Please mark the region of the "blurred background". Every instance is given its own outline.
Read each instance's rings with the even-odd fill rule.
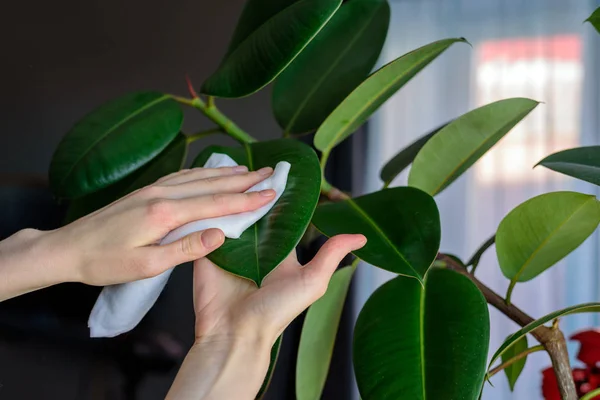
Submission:
[[[547,154],[579,145],[600,144],[600,37],[589,24],[582,23],[599,4],[600,0],[391,0],[392,22],[380,65],[433,40],[463,35],[473,46],[454,45],[388,102],[362,132],[334,152],[329,172],[336,185],[357,194],[380,189],[379,171],[382,165],[402,148],[424,134],[471,109],[502,98],[524,96],[544,102],[468,172],[437,198],[442,217],[442,250],[466,259],[494,232],[503,216],[521,202],[543,192],[565,189],[597,194],[593,186],[533,166]],[[186,72],[198,84],[213,71],[224,53],[244,1],[138,0],[63,0],[59,2],[12,2],[2,5],[0,16],[0,47],[3,51],[0,79],[0,239],[28,226],[46,230],[59,226],[64,206],[55,203],[46,187],[47,168],[58,141],[77,119],[103,102],[130,91],[151,89],[184,95]],[[178,267],[159,302],[138,329],[115,340],[88,340],[85,321],[100,289],[66,284],[0,304],[0,399],[163,399],[193,336],[190,268]],[[534,317],[571,304],[600,300],[599,239],[597,233],[564,261],[535,280],[517,285],[513,301]],[[349,345],[353,320],[367,297],[391,275],[367,265],[360,266],[344,316],[324,399],[358,399],[352,380]],[[260,140],[279,137],[280,131],[270,112],[270,89],[248,98],[218,103],[225,113]],[[483,399],[541,399],[541,370],[551,365],[544,352],[531,355],[513,394],[501,373],[485,389]],[[301,319],[289,328],[268,399],[294,399],[294,365]],[[478,270],[479,279],[504,294],[508,284],[497,266],[494,250],[487,251]],[[517,327],[492,308],[492,352]],[[585,314],[568,317],[561,322],[567,336],[578,330],[599,325],[598,314]],[[193,111],[186,116],[186,132],[212,126]],[[209,144],[234,144],[230,139],[217,137],[194,143],[196,151]],[[393,184],[406,185],[406,171]]]

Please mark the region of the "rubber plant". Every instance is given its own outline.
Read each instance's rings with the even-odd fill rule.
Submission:
[[[511,302],[511,294],[518,283],[534,279],[579,246],[596,229],[600,220],[600,204],[594,196],[573,192],[552,192],[530,199],[510,212],[471,260],[465,262],[439,251],[441,228],[435,196],[449,186],[535,108],[539,102],[523,98],[508,98],[465,113],[404,149],[381,170],[382,190],[354,198],[330,185],[323,174],[331,152],[365,123],[386,101],[443,52],[468,44],[464,38],[445,38],[416,49],[373,71],[385,40],[390,19],[390,7],[386,0],[247,0],[228,49],[217,70],[197,89],[188,79],[189,96],[149,91],[129,93],[100,106],[85,116],[64,136],[53,157],[49,173],[51,186],[56,196],[70,201],[68,220],[73,220],[185,166],[189,145],[212,134],[228,135],[239,142],[239,147],[208,147],[198,155],[192,165],[200,166],[212,151],[224,152],[253,170],[285,159],[292,164],[289,189],[269,216],[269,224],[258,222],[249,236],[227,241],[223,247],[208,257],[218,265],[258,284],[297,246],[310,223],[326,236],[342,233],[362,233],[369,238],[366,247],[355,252],[356,261],[336,272],[325,295],[308,310],[302,331],[297,362],[297,399],[319,400],[327,376],[342,307],[359,260],[398,275],[375,291],[362,309],[354,328],[353,363],[362,400],[399,399],[479,399],[486,378],[504,369],[513,388],[528,353],[541,349],[549,353],[563,400],[577,399],[563,333],[557,319],[571,313],[600,311],[600,303],[578,305],[535,319]],[[274,117],[281,126],[282,138],[260,143],[219,110],[215,99],[246,97],[264,88],[272,83],[272,106]],[[600,181],[600,147],[586,147],[553,154],[538,164],[599,185]],[[495,293],[474,276],[481,254],[495,243],[501,271],[511,283],[506,297]],[[487,303],[521,326],[495,351],[488,366],[489,320]],[[183,108],[195,109],[215,124],[210,130],[191,134],[182,133]],[[407,187],[387,188],[394,178],[412,163]],[[296,139],[299,135],[314,134],[314,149]],[[526,337],[533,337],[540,344],[529,347]],[[277,344],[272,351],[272,368],[277,360]],[[589,20],[598,27],[597,11]],[[259,397],[269,384],[267,376]],[[246,256],[251,248],[257,257]]]

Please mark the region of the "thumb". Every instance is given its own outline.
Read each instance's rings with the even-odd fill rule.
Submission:
[[[366,237],[360,234],[343,234],[331,238],[323,245],[311,262],[308,263],[303,269],[303,276],[304,280],[309,286],[317,288],[319,292],[319,297],[325,293],[330,279],[339,264],[348,253],[361,248],[365,245],[367,241]]]
[[[188,262],[197,260],[205,256],[219,247],[224,243],[224,233],[219,229],[209,229],[192,233],[170,244],[156,247],[160,252],[159,258],[162,259],[162,263],[171,267]]]

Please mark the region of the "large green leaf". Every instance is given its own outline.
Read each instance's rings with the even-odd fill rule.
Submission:
[[[408,181],[409,185],[419,188],[432,195],[438,194],[469,168],[519,122],[537,106],[538,102],[529,99],[519,98],[513,98],[495,102],[468,112],[447,125],[426,143],[416,157],[412,165]]]
[[[439,249],[441,233],[439,213],[435,202],[432,197],[415,188],[400,187],[380,191],[360,197],[339,202],[320,205],[317,209],[313,218],[314,225],[327,236],[332,236],[345,233],[362,233],[368,238],[367,244],[361,249],[354,252],[356,256],[371,264],[396,273],[414,277],[421,281],[435,258]]]
[[[151,184],[164,176],[177,171],[181,169],[185,161],[187,150],[187,145],[186,136],[182,134],[178,134],[175,138],[159,155],[135,172],[114,184],[99,191],[80,198],[74,199],[69,205],[65,222],[68,223],[73,221],[99,209],[136,190]]]
[[[273,106],[275,117],[286,133],[299,134],[316,129],[348,94],[365,79],[375,64],[382,48],[387,34],[390,10],[387,0],[354,0],[344,4],[315,38],[278,78],[275,84],[273,94]]]
[[[270,357],[270,362],[267,373],[264,380],[262,385],[255,399],[262,399],[270,385],[275,369],[279,355],[281,345],[283,338],[283,334],[278,337],[278,338],[273,346],[271,350]]]
[[[501,270],[506,277],[511,280],[511,290],[516,282],[523,282],[532,279],[553,265],[580,245],[596,228],[600,222],[600,205],[594,196],[573,192],[552,192],[535,197],[521,204],[511,211],[500,223],[496,236],[496,249]]]
[[[292,164],[284,193],[267,215],[245,231],[239,239],[227,239],[223,245],[208,256],[211,261],[227,271],[254,281],[259,285],[267,274],[280,264],[298,244],[309,224],[319,197],[321,172],[316,154],[309,146],[298,141],[289,139],[280,139],[271,141],[248,144],[246,149],[217,146],[211,146],[202,151],[194,162],[194,166],[202,167],[210,155],[215,152],[230,155],[239,165],[247,165],[250,170],[256,170],[266,166],[275,167],[279,161],[286,161]]]
[[[128,175],[155,157],[172,141],[179,132],[183,119],[183,114],[177,103],[167,95],[154,92],[136,92],[108,102],[84,117],[65,135],[55,152],[51,162],[49,176],[51,188],[57,196],[67,198],[80,197],[106,187]]]
[[[317,149],[327,152],[349,136],[363,123],[388,99],[411,79],[450,46],[457,42],[466,42],[462,37],[458,39],[448,39],[434,42],[406,54],[386,65],[372,74],[347,96],[343,101],[327,118],[319,128],[314,139],[314,143]]]
[[[525,365],[527,358],[523,357],[510,365],[503,370],[507,378],[511,391],[514,391],[515,384],[519,377]],[[528,347],[527,336],[523,336],[517,340],[514,345],[510,347],[507,351],[502,354],[502,361],[506,362],[516,356],[524,352]]]
[[[600,8],[597,8],[587,20],[586,18],[586,22],[590,22],[599,33],[600,33]]]
[[[572,314],[590,312],[600,312],[600,303],[586,303],[577,305],[553,312],[543,317],[532,322],[513,334],[509,336],[496,352],[494,354],[489,363],[488,369],[490,369],[495,362],[509,349],[517,344],[522,337],[548,322],[560,317]]]
[[[432,268],[427,274],[424,288],[415,280],[398,277],[381,286],[369,299],[360,313],[354,332],[353,358],[356,377],[362,400],[393,400],[398,399],[429,400],[477,400],[483,384],[489,340],[489,318],[487,304],[479,289],[465,276],[449,269]]]
[[[296,400],[320,400],[328,373],[336,337],[343,308],[355,267],[347,266],[335,272],[329,284],[326,294],[309,308],[303,325],[298,352],[296,367]]]
[[[433,136],[447,125],[446,123],[427,134],[423,136],[402,150],[389,161],[385,165],[380,172],[380,176],[386,187],[407,167],[413,162],[416,156],[423,147]]]
[[[570,149],[555,153],[543,159],[536,165],[541,165],[558,172],[598,185],[600,185],[600,146],[589,146]]]
[[[340,6],[342,0],[248,0],[242,14],[228,51],[217,71],[204,82],[202,92],[210,95],[224,97],[242,97],[257,91],[275,79],[294,59],[325,25]]]

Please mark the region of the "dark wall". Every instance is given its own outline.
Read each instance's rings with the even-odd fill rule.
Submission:
[[[215,68],[224,53],[244,0],[211,1],[207,0],[72,0],[46,1],[4,1],[0,9],[0,178],[30,175],[45,176],[54,149],[62,136],[76,120],[101,103],[129,91],[150,89],[186,95],[185,74],[190,74],[198,86]],[[138,399],[163,399],[177,368],[159,363],[175,358],[178,351],[187,349],[193,337],[190,268],[185,266],[177,269],[159,302],[145,321],[138,336],[132,335],[116,341],[90,343],[86,337],[85,320],[98,290],[77,286],[62,286],[7,302],[0,307],[0,399],[123,399],[125,379],[137,380]],[[218,105],[241,126],[258,138],[276,137],[280,133],[270,113],[270,92],[266,90],[250,98],[233,101],[219,101]],[[20,205],[22,214],[54,212],[47,198],[35,189],[25,197],[38,196],[34,202],[10,199],[12,192],[0,191],[1,200],[12,205],[11,215],[1,215],[0,223],[7,224]],[[210,123],[192,109],[186,116],[185,131],[190,132],[212,127]],[[196,149],[209,143],[232,143],[226,137],[195,143]],[[34,214],[28,221],[42,221],[37,219]]]
[[[0,128],[2,143],[0,150],[0,173],[46,173],[53,150],[62,136],[76,120],[101,103],[129,91],[150,89],[186,95],[184,76],[189,73],[198,86],[216,67],[224,53],[244,0],[211,1],[207,0],[73,0],[47,1],[4,1],[0,9],[0,69]],[[219,102],[220,107],[243,127],[259,138],[274,137],[280,133],[270,113],[268,89],[250,98]],[[211,127],[210,123],[192,110],[186,119],[185,128],[189,131]]]

